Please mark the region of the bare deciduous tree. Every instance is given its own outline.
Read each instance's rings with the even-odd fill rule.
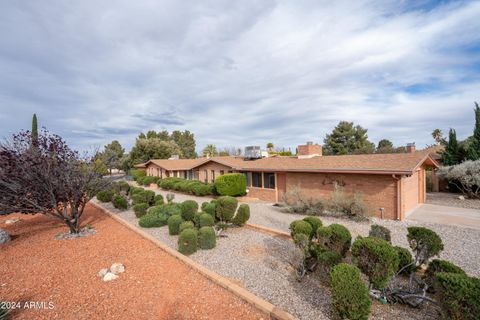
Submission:
[[[82,159],[77,152],[71,150],[62,138],[48,132],[45,128],[37,138],[36,143],[32,144],[32,134],[27,130],[13,135],[12,139],[0,144],[0,214],[19,212],[27,214],[41,213],[58,218],[68,225],[71,233],[78,233],[80,229],[80,220],[87,202],[99,191],[107,187],[109,182],[103,179],[94,171],[91,159]]]

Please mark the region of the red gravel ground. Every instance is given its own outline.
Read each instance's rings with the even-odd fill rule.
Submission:
[[[16,319],[230,319],[267,319],[267,316],[166,253],[147,240],[115,221],[91,205],[85,213],[85,223],[89,223],[97,230],[97,234],[81,238],[55,241],[54,236],[67,230],[64,224],[52,218],[41,215],[31,216],[15,214],[0,219],[0,227],[6,229],[14,238],[10,243],[0,245],[0,300],[20,302],[23,307],[25,301],[45,302],[45,309],[36,308],[15,310],[11,315]],[[96,275],[101,268],[108,268],[113,262],[122,262],[127,269],[116,281],[104,282]],[[23,220],[13,225],[4,225],[4,220],[17,216]],[[53,303],[53,309],[48,309],[48,302]]]

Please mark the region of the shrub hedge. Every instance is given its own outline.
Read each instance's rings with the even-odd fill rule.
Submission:
[[[231,221],[235,214],[237,208],[238,202],[236,198],[229,196],[222,196],[217,199],[216,214],[216,215],[220,220],[228,222]]]
[[[177,235],[179,234],[179,230],[180,224],[184,221],[180,215],[173,215],[169,217],[167,221],[169,232],[170,235]]]
[[[103,191],[99,191],[96,195],[97,199],[102,202],[111,202],[114,195],[114,192],[111,190],[101,190]]]
[[[390,279],[398,269],[399,259],[397,252],[390,243],[382,239],[374,237],[358,237],[353,244],[352,249],[352,255],[354,256],[356,265],[361,269],[363,273],[367,275],[371,284],[377,289],[384,289]]]
[[[178,251],[185,255],[188,255],[193,253],[197,251],[198,241],[197,236],[198,238],[197,230],[195,229],[189,228],[182,231],[179,236],[178,243]]]
[[[439,293],[441,305],[449,319],[462,320],[478,320],[480,313],[480,279],[471,277],[464,274],[457,273],[435,272],[436,285],[435,289]]]
[[[146,170],[142,169],[132,169],[129,171],[129,175],[131,175],[134,180],[137,181],[138,178],[146,176]]]
[[[127,209],[128,205],[128,201],[127,200],[124,196],[120,195],[115,195],[112,200],[112,202],[115,208],[120,209]]]
[[[204,226],[199,229],[198,236],[198,244],[201,249],[211,249],[215,247],[216,245],[216,237],[215,230],[210,226]]]
[[[214,194],[215,190],[214,186],[211,184],[206,184],[201,182],[197,180],[188,180],[180,178],[170,177],[160,180],[158,183],[162,189],[179,191],[200,196],[210,195]]]
[[[241,196],[246,194],[246,178],[245,174],[241,173],[229,173],[220,176],[216,178],[215,183],[215,188],[218,194],[225,196]]]
[[[330,275],[330,280],[332,299],[332,303],[334,307],[341,319],[367,320],[370,312],[371,306],[368,289],[363,281],[362,282],[360,271],[357,267],[345,263],[341,263],[332,268]]]
[[[147,208],[148,210],[149,206],[147,203],[137,203],[139,204],[135,204],[133,207],[134,212],[137,218],[141,218],[143,216],[147,213]]]
[[[240,226],[244,225],[248,220],[250,217],[250,209],[249,205],[245,204],[241,204],[238,208],[235,216],[232,221],[233,224]]]

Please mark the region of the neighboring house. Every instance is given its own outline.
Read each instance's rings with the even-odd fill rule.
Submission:
[[[349,193],[358,192],[362,194],[365,202],[371,209],[373,215],[390,219],[403,219],[419,204],[425,202],[425,169],[439,167],[426,151],[415,151],[414,145],[407,148],[408,153],[329,156],[322,156],[322,146],[314,144],[298,146],[298,156],[290,157],[277,156],[251,160],[240,157],[221,157],[168,160],[152,160],[137,166],[145,168],[148,175],[162,177],[177,177],[212,182],[220,175],[230,172],[240,172],[246,174],[248,196],[271,202],[281,201],[283,195],[288,191],[298,187],[306,198],[330,197],[335,185],[340,185]]]

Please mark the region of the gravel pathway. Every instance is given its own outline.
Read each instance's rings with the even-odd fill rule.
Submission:
[[[331,299],[328,286],[323,285],[319,278],[319,274],[309,274],[301,282],[297,282],[294,270],[290,264],[295,254],[295,248],[292,241],[287,240],[246,228],[231,228],[226,231],[227,238],[218,238],[216,247],[211,250],[200,250],[190,256],[193,260],[218,273],[236,282],[251,292],[294,315],[299,319],[336,319],[331,306]],[[401,305],[385,306],[374,301],[371,315],[371,319],[411,319],[426,320],[435,318],[427,315],[433,311],[429,308],[425,308],[422,313]],[[167,227],[142,229],[176,250],[178,236],[169,236]],[[121,218],[138,227],[138,221],[132,210],[118,211],[110,204],[101,204],[112,212],[117,213]],[[180,201],[185,197],[192,198],[185,195],[180,195],[175,198]],[[259,204],[254,202],[254,213]],[[268,207],[264,203],[262,207]]]

